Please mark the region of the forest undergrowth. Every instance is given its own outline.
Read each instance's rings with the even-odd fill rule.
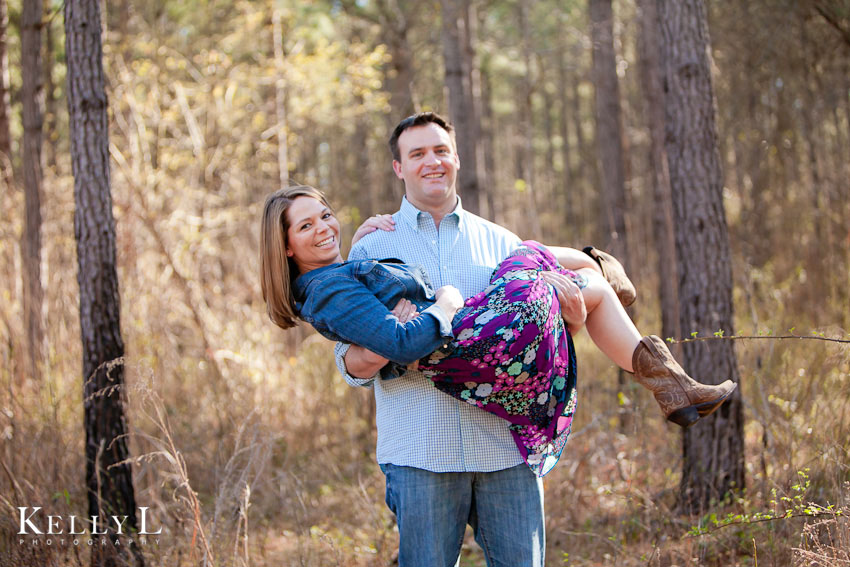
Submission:
[[[368,390],[348,387],[335,372],[331,343],[314,334],[288,335],[269,324],[257,298],[239,308],[243,319],[215,328],[221,348],[197,357],[199,341],[181,307],[158,300],[154,289],[138,287],[124,289],[128,409],[137,499],[163,533],[138,545],[150,565],[269,566],[273,565],[352,566],[392,565],[397,542],[393,519],[383,500],[383,477],[374,460],[374,403]],[[719,565],[848,565],[850,497],[850,389],[847,344],[823,341],[742,340],[737,345],[747,419],[745,428],[747,485],[700,516],[680,511],[677,498],[681,461],[679,429],[665,422],[650,395],[631,384],[618,392],[615,370],[582,334],[577,340],[580,365],[580,400],[571,438],[559,465],[544,479],[547,514],[547,565]],[[74,335],[70,277],[62,277],[50,292],[52,305],[66,305],[56,326],[45,383],[19,380],[9,372],[23,354],[4,348],[3,390],[0,555],[3,565],[87,565],[88,545],[17,536],[21,506],[40,506],[56,515],[87,515],[83,481],[82,399],[76,376],[79,352]],[[468,529],[461,565],[484,566],[483,556]],[[766,321],[751,329],[754,334],[781,333]],[[847,338],[840,329],[816,329],[826,337]],[[655,328],[658,322],[637,314],[641,328]],[[644,293],[642,313],[650,313],[652,299]],[[12,311],[1,308],[7,326]],[[204,300],[213,312],[215,295]]]

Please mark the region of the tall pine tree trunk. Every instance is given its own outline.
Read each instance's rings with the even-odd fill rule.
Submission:
[[[476,213],[480,212],[480,194],[478,157],[481,153],[478,149],[478,135],[477,112],[473,95],[471,41],[469,29],[468,6],[466,0],[441,0],[442,29],[445,77],[445,82],[448,92],[449,117],[456,129],[458,152],[462,165],[458,173],[458,191],[464,202],[464,208]]]
[[[10,117],[11,112],[10,105],[10,80],[7,44],[8,13],[6,0],[0,0],[0,171],[2,171],[4,180],[8,181],[11,171],[11,152]],[[4,190],[8,190],[8,184]]]
[[[596,135],[599,167],[602,183],[601,225],[604,231],[603,242],[598,245],[609,249],[628,268],[628,252],[626,246],[625,208],[626,204],[624,163],[622,141],[622,124],[620,98],[613,39],[613,21],[612,0],[590,0],[590,19],[593,48],[593,79],[596,96]]]
[[[723,179],[716,132],[714,100],[709,57],[709,42],[706,9],[702,0],[659,0],[658,7],[662,33],[662,59],[665,65],[666,105],[666,141],[676,227],[676,243],[679,261],[680,324],[685,331],[707,336],[719,330],[733,332],[731,255],[722,197]],[[680,503],[686,511],[701,513],[715,500],[744,485],[743,416],[739,389],[717,412],[685,431],[683,438],[683,470],[680,488]],[[685,368],[700,382],[716,384],[726,379],[739,380],[733,341],[688,342],[683,348]]]
[[[482,206],[486,203],[486,211],[488,219],[498,222],[503,211],[498,209],[496,197],[497,188],[495,181],[497,177],[494,150],[494,123],[495,119],[492,106],[492,88],[491,90],[489,59],[482,58],[479,75],[480,93],[480,107],[481,149],[483,156],[482,165],[485,172],[485,181]]]
[[[597,158],[602,184],[600,210],[603,230],[603,242],[598,244],[617,256],[629,273],[631,264],[627,241],[625,214],[626,205],[624,153],[623,149],[621,107],[614,46],[612,0],[590,0],[590,20],[593,49],[593,79],[595,91]],[[619,392],[633,385],[625,376],[624,370],[620,369],[617,378]],[[622,414],[620,421],[620,431],[625,431],[629,425],[628,414]]]
[[[522,56],[525,72],[525,76],[521,78],[518,90],[520,97],[518,101],[519,109],[518,117],[519,147],[517,153],[517,177],[521,180],[524,191],[523,203],[524,207],[528,233],[533,238],[540,240],[542,236],[537,191],[537,181],[535,175],[533,141],[534,143],[533,104],[534,86],[533,59],[533,50],[531,33],[530,12],[535,2],[531,1],[520,2],[518,6],[518,14],[520,22]]]
[[[272,12],[273,40],[273,52],[277,77],[275,83],[275,104],[277,123],[278,163],[280,185],[281,189],[289,186],[288,128],[286,104],[285,62],[283,48],[283,35],[281,17],[281,9],[276,2]]]
[[[22,177],[25,196],[25,220],[22,238],[23,288],[23,306],[28,352],[28,376],[37,381],[43,368],[44,330],[42,320],[43,290],[41,282],[41,230],[42,220],[41,209],[43,172],[41,163],[43,118],[42,47],[41,35],[42,19],[42,0],[31,0],[23,3],[21,18],[21,52],[23,141],[21,149]]]
[[[413,86],[414,71],[412,50],[408,40],[408,34],[411,24],[409,20],[411,7],[408,3],[391,0],[376,0],[377,17],[376,22],[379,26],[382,42],[387,46],[390,59],[385,73],[386,77],[385,87],[390,96],[390,112],[386,115],[386,123],[387,139],[391,131],[400,120],[414,113],[417,107]],[[387,203],[400,202],[404,190],[390,167],[385,168],[381,194],[377,201],[385,204],[373,212],[386,212]]]
[[[127,516],[124,532],[137,530],[136,508],[127,443],[124,401],[124,346],[120,331],[120,308],[116,261],[115,229],[110,189],[107,108],[102,60],[100,5],[98,0],[67,0],[65,6],[66,51],[72,168],[74,177],[75,214],[74,224],[78,256],[78,280],[80,292],[80,325],[83,351],[84,423],[86,438],[86,480],[89,514],[105,520],[110,515]],[[91,562],[92,566],[110,566],[119,564],[115,557],[100,546],[93,546]],[[141,565],[141,555],[135,555],[136,563]]]
[[[580,202],[573,181],[571,166],[570,135],[569,136],[571,107],[569,99],[569,85],[570,81],[565,58],[566,48],[559,48],[556,52],[558,72],[559,132],[561,139],[561,159],[563,166],[561,177],[561,186],[564,196],[565,224],[571,232],[568,236],[568,241],[578,241],[575,237],[577,228],[575,225],[577,217],[576,204]]]
[[[6,0],[0,0],[0,206],[5,211],[14,210],[13,201],[14,179],[12,162],[10,124],[11,111],[10,102],[10,79],[7,43],[8,14]],[[17,302],[16,284],[18,276],[16,267],[18,250],[13,247],[3,247],[0,253],[0,260],[1,272],[3,280],[8,283],[8,293],[9,303]],[[9,373],[18,376],[17,370],[10,364]],[[15,381],[10,381],[11,388]]]
[[[640,32],[641,74],[650,135],[650,156],[654,204],[653,211],[653,231],[655,247],[658,252],[658,286],[661,308],[662,332],[664,337],[683,337],[679,321],[679,304],[676,274],[677,266],[669,169],[665,145],[665,111],[660,54],[659,26],[656,0],[640,0]],[[681,356],[681,346],[671,344],[671,349],[676,356]]]
[[[54,28],[53,19],[48,15],[44,23],[44,43],[45,47],[43,60],[44,86],[44,137],[48,142],[45,147],[46,152],[45,161],[48,168],[56,168],[56,143],[58,118],[57,113],[57,98],[55,94],[55,83],[53,70],[56,57],[54,46]],[[45,0],[45,9],[50,10],[50,2]]]

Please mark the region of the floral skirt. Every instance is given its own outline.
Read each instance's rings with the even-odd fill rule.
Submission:
[[[510,430],[524,460],[537,476],[542,477],[557,463],[568,437],[576,404],[576,360],[572,340],[561,316],[559,303],[554,288],[541,277],[543,271],[557,271],[569,277],[580,287],[587,285],[584,276],[560,267],[554,256],[542,245],[533,241],[526,241],[494,270],[488,288],[469,299],[453,321],[455,341],[419,361],[419,369],[442,391],[509,421]]]

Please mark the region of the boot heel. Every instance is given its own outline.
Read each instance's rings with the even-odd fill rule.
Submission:
[[[681,408],[674,411],[667,417],[668,420],[684,428],[687,428],[700,419],[700,415],[698,409],[694,406],[688,406],[690,407]]]

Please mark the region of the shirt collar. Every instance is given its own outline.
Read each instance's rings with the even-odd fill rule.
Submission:
[[[303,301],[305,297],[306,290],[309,285],[315,278],[320,276],[344,265],[348,264],[348,262],[341,263],[336,263],[309,271],[298,275],[295,279],[292,285],[293,289],[293,294],[296,300]]]
[[[410,203],[408,199],[404,195],[399,212],[401,218],[407,222],[414,230],[418,232],[420,219],[426,215],[430,216],[430,214],[420,210]],[[462,206],[461,198],[458,195],[456,207],[442,219],[444,220],[449,217],[454,216],[457,221],[458,230],[462,232],[464,225],[464,220],[466,213]]]

